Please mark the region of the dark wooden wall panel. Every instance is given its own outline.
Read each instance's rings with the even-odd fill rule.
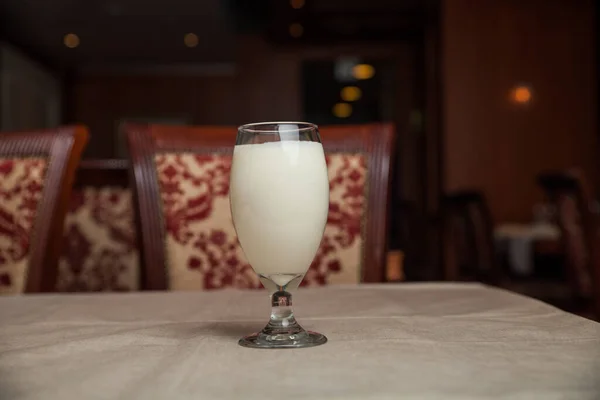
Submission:
[[[444,178],[446,191],[475,186],[482,188],[488,196],[495,221],[529,220],[533,204],[542,199],[542,194],[535,184],[535,176],[542,170],[580,165],[594,179],[597,150],[596,111],[596,76],[594,60],[594,35],[593,2],[589,0],[445,0],[442,14],[443,64]],[[529,107],[517,107],[508,100],[511,87],[522,82],[532,84],[533,100]]]

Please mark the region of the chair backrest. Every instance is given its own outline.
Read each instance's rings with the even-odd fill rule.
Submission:
[[[390,232],[391,238],[395,239],[395,243],[389,243],[390,249],[400,249],[403,253],[403,273],[406,280],[415,281],[431,280],[437,278],[428,275],[433,275],[436,271],[428,267],[436,265],[434,259],[438,254],[432,247],[433,242],[432,237],[435,233],[435,221],[427,217],[423,211],[412,201],[401,199],[394,204],[394,208],[396,212],[395,218],[390,218],[391,223]]]
[[[57,283],[57,292],[124,291],[138,290],[139,286],[139,252],[137,247],[134,217],[133,192],[129,185],[129,168],[127,160],[83,160],[77,172],[68,211],[65,220],[63,252],[60,259]]]
[[[87,128],[76,126],[43,131],[0,133],[0,293],[49,292],[54,290],[62,238],[63,224],[75,171],[88,137]]]
[[[498,279],[499,273],[494,250],[492,218],[484,195],[477,191],[459,191],[442,196],[441,200],[444,252],[444,274],[446,280],[454,280],[473,279],[491,281]]]
[[[128,125],[124,128],[127,133],[135,191],[134,196],[139,207],[138,220],[142,246],[142,280],[144,288],[152,290],[173,289],[197,289],[227,287],[259,287],[258,279],[246,262],[237,242],[229,211],[228,186],[232,152],[237,132],[235,127],[185,127],[146,125]],[[320,284],[355,281],[375,282],[383,280],[384,275],[390,151],[392,147],[393,126],[374,124],[357,126],[325,127],[320,130],[327,157],[331,191],[329,216],[323,242],[305,279],[308,284]]]
[[[600,315],[600,248],[599,223],[598,216],[594,210],[594,200],[592,191],[582,173],[576,170],[561,172],[552,172],[541,174],[538,178],[538,183],[544,190],[556,210],[556,219],[561,230],[566,259],[568,273],[573,290],[579,297],[595,299],[598,315]]]

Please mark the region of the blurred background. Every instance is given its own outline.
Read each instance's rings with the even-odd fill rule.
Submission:
[[[232,125],[265,120],[306,120],[319,124],[356,124],[386,121],[394,122],[397,134],[394,151],[389,247],[404,251],[400,256],[406,266],[399,274],[410,279],[442,279],[439,232],[428,229],[439,221],[445,195],[472,188],[485,197],[497,240],[523,237],[523,228],[538,218],[552,218],[546,206],[545,194],[535,182],[540,173],[578,167],[594,187],[598,180],[597,2],[586,0],[175,0],[0,0],[0,130],[21,130],[75,123],[89,125],[92,134],[85,159],[126,159],[126,151],[119,127],[126,121],[203,125]]]

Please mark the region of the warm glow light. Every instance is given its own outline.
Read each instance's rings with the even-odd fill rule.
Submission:
[[[369,79],[373,77],[375,73],[375,69],[372,65],[366,64],[358,64],[353,67],[352,72],[353,77],[356,79],[362,80]]]
[[[521,104],[525,104],[530,102],[532,97],[532,93],[530,88],[526,86],[522,85],[521,85],[514,88],[511,93],[511,97],[514,102]]]
[[[345,118],[349,117],[352,113],[352,107],[350,104],[346,103],[336,103],[333,108],[332,111],[334,115],[335,116],[339,118]]]
[[[342,89],[340,93],[340,97],[345,101],[348,102],[352,102],[356,101],[360,99],[362,95],[362,93],[361,89],[355,86],[347,86]]]
[[[69,48],[75,48],[79,46],[80,42],[79,36],[74,33],[69,33],[64,36],[63,41],[64,45]]]
[[[188,33],[184,35],[184,43],[187,47],[192,48],[198,46],[199,42],[199,40],[198,36],[194,33]]]
[[[289,32],[292,37],[297,38],[301,37],[303,35],[304,29],[302,25],[298,23],[294,23],[289,26]]]
[[[304,7],[305,3],[305,1],[303,0],[290,0],[290,4],[292,8],[296,9],[300,9]]]

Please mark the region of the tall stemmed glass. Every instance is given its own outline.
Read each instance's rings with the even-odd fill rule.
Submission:
[[[240,339],[239,344],[246,347],[267,348],[294,348],[320,345],[328,341],[324,335],[304,330],[296,321],[292,309],[292,297],[290,292],[298,287],[309,267],[318,249],[327,219],[329,200],[329,186],[325,158],[317,126],[309,123],[297,122],[269,122],[250,124],[239,127],[234,151],[230,182],[231,209],[236,232],[245,255],[264,286],[271,293],[271,319],[262,331]]]

